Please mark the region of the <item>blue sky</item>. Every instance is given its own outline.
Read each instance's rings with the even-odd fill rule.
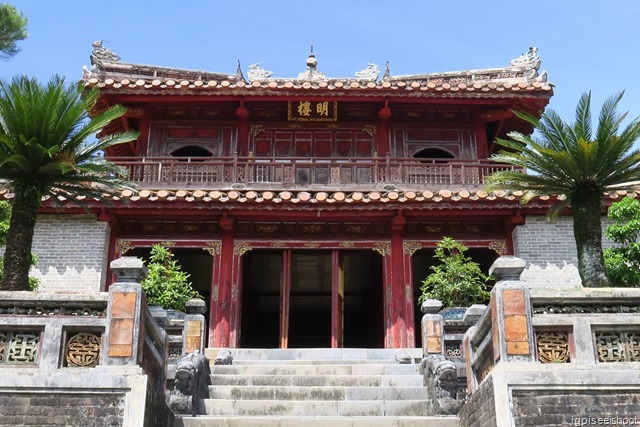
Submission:
[[[349,77],[372,61],[381,67],[389,60],[392,74],[411,74],[502,67],[533,45],[538,47],[544,70],[556,87],[550,107],[572,122],[576,103],[583,92],[592,90],[595,113],[609,95],[622,90],[626,92],[621,108],[633,117],[640,116],[640,4],[639,0],[538,0],[534,1],[508,0],[437,2],[429,0],[361,1],[342,0],[234,2],[208,1],[194,2],[123,0],[96,2],[73,0],[8,0],[29,18],[29,37],[20,44],[22,51],[10,61],[0,64],[0,78],[8,79],[20,73],[46,80],[54,74],[66,75],[71,80],[80,79],[83,64],[88,66],[92,41],[104,39],[107,47],[120,55],[123,61],[220,72],[234,73],[239,59],[246,74],[249,65],[256,62],[279,77],[292,77],[305,70],[305,62],[312,41],[319,62],[318,69],[330,77]]]

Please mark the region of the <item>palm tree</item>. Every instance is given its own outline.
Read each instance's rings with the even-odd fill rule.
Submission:
[[[632,147],[640,136],[640,117],[634,120],[620,131],[627,114],[618,114],[616,110],[624,92],[611,96],[604,104],[600,113],[596,131],[592,131],[591,108],[591,92],[582,95],[576,109],[575,123],[567,124],[552,109],[544,113],[539,121],[526,113],[515,112],[519,116],[533,125],[541,137],[531,137],[518,132],[509,133],[510,140],[497,140],[507,150],[493,156],[494,160],[523,167],[528,173],[513,171],[499,172],[488,178],[489,188],[494,190],[499,188],[524,192],[524,203],[537,195],[562,194],[567,197],[550,208],[551,216],[557,215],[562,209],[572,206],[574,233],[578,257],[578,268],[584,287],[610,286],[610,282],[606,275],[602,250],[601,216],[603,205],[603,192],[632,187],[632,181],[640,180],[640,152]]]
[[[108,147],[133,140],[137,137],[136,131],[110,135],[98,140],[91,138],[113,120],[125,114],[125,107],[114,106],[104,111],[91,114],[98,98],[98,90],[84,91],[82,85],[67,85],[62,77],[55,76],[45,85],[25,76],[18,76],[10,82],[0,81],[0,185],[7,187],[14,193],[11,219],[7,237],[4,259],[5,274],[0,285],[1,290],[27,290],[33,235],[36,218],[43,196],[50,196],[55,199],[60,195],[79,195],[98,199],[121,188],[131,188],[118,167],[104,160],[100,155],[101,151]]]

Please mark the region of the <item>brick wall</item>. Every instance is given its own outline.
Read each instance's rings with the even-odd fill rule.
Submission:
[[[573,217],[560,217],[552,221],[547,220],[545,216],[530,216],[526,217],[526,224],[516,227],[513,233],[514,255],[523,259],[527,262],[527,267],[521,276],[522,280],[533,286],[550,287],[577,287],[581,283],[577,267],[577,254],[573,232]],[[604,239],[603,247],[608,247],[612,244]],[[603,231],[608,223],[603,217]]]
[[[33,268],[31,274],[41,280],[40,290],[55,291],[100,291],[105,289],[105,284],[110,228],[109,224],[105,222],[97,222],[95,215],[39,215],[36,223],[33,247],[33,253],[37,255],[39,259],[37,266]]]
[[[492,427],[496,426],[496,417],[494,391],[493,381],[491,377],[486,379],[474,393],[470,397],[458,414],[461,427]]]
[[[17,426],[49,427],[58,426],[86,426],[101,427],[122,426],[124,410],[124,394],[75,394],[53,393],[42,394],[32,393],[13,393],[9,394],[0,394],[0,427]]]
[[[570,390],[547,391],[543,390],[527,391],[514,390],[512,400],[515,426],[533,426],[544,427],[588,425],[638,425],[640,421],[640,395],[635,391],[626,393],[622,391],[588,390],[582,391]],[[598,422],[598,418],[603,420]]]

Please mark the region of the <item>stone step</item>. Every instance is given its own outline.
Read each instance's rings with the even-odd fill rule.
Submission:
[[[300,365],[281,364],[221,365],[210,366],[212,375],[297,375],[301,376],[326,375],[414,375],[418,374],[418,365],[412,364],[343,364]]]
[[[206,415],[227,416],[348,416],[417,416],[426,413],[428,404],[426,400],[363,400],[359,401],[331,400],[310,400],[306,401],[292,400],[261,400],[209,399],[205,401]]]
[[[306,349],[230,349],[235,364],[238,361],[261,361],[288,360],[303,363],[307,360],[341,360],[360,361],[360,363],[367,363],[378,360],[393,361],[395,356],[398,351],[403,351],[409,355],[412,360],[419,361],[422,357],[422,350],[418,348],[394,349],[378,349],[356,348],[333,349],[321,348],[310,348]],[[207,348],[204,355],[210,360],[214,360],[220,349],[218,348]]]
[[[235,417],[213,416],[200,416],[196,418],[188,417],[178,417],[175,422],[174,427],[303,427],[406,427],[459,427],[459,421],[457,417],[428,417],[418,416],[360,417],[293,417],[287,416],[259,417],[241,416]]]
[[[423,386],[423,380],[422,376],[416,375],[306,375],[302,376],[292,375],[253,375],[231,374],[217,374],[211,375],[210,383],[215,386],[317,386],[368,387],[389,386],[394,387],[411,386],[418,387]]]
[[[263,400],[288,400],[292,401],[307,400],[357,401],[410,400],[417,400],[426,399],[427,389],[421,386],[417,387],[341,387],[323,386],[319,387],[299,386],[210,386],[209,391],[209,399]]]

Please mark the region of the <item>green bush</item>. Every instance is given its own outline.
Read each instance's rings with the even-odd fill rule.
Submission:
[[[639,240],[640,234],[640,201],[630,197],[626,197],[619,202],[614,203],[609,209],[608,216],[611,223],[605,231],[605,236],[615,242],[618,246],[604,250],[605,265],[608,276],[614,285],[620,287],[640,287],[640,244]]]
[[[153,306],[160,306],[166,309],[171,309],[184,311],[186,302],[190,299],[195,298],[203,298],[197,291],[192,288],[192,284],[188,280],[189,274],[181,270],[181,267],[173,257],[174,255],[166,248],[161,245],[153,245],[151,252],[150,261],[147,266],[148,270],[148,276],[142,283],[142,287],[145,291],[148,305]]]
[[[465,245],[446,236],[437,244],[434,257],[439,263],[430,267],[432,273],[422,282],[421,289],[420,303],[428,299],[436,299],[442,302],[443,307],[467,307],[474,304],[487,302],[490,296],[488,289],[489,277],[481,271],[479,264],[464,254],[468,249]]]

